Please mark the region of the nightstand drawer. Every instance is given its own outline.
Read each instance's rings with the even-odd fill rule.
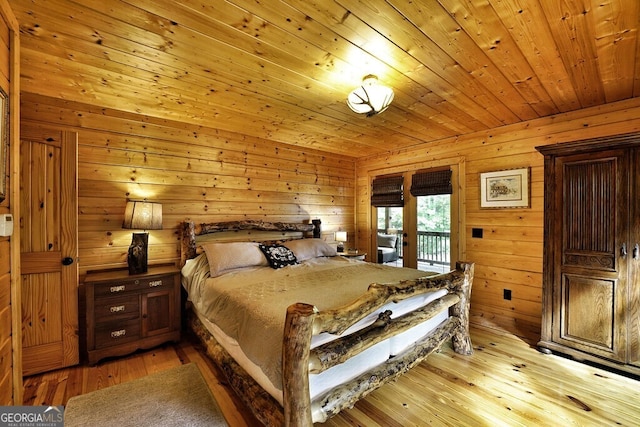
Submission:
[[[97,298],[95,302],[94,312],[96,324],[117,320],[138,319],[140,312],[140,299],[138,295],[125,296],[112,298]]]
[[[95,333],[95,348],[103,348],[137,340],[140,338],[140,322],[136,319],[124,322],[116,322],[106,326],[96,328]]]
[[[109,283],[99,283],[94,286],[95,297],[106,296],[112,296],[121,295],[130,292],[134,292],[147,289],[156,289],[171,286],[174,280],[173,276],[159,276],[161,277],[128,279]]]

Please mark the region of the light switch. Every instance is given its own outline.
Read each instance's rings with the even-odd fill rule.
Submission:
[[[13,232],[13,218],[11,214],[3,214],[1,215],[0,216],[0,236],[11,236]]]

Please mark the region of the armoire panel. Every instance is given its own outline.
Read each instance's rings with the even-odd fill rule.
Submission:
[[[564,232],[562,252],[564,256],[563,262],[565,266],[575,265],[588,268],[605,269],[615,269],[615,221],[617,200],[616,195],[616,179],[619,157],[610,157],[593,161],[592,159],[563,162],[564,170],[562,175],[564,207],[563,228]]]
[[[562,288],[564,314],[562,319],[561,338],[572,341],[581,345],[591,347],[598,351],[604,351],[608,355],[614,351],[613,336],[613,330],[615,326],[615,308],[614,304],[615,286],[615,281],[594,279],[582,276],[564,275]]]

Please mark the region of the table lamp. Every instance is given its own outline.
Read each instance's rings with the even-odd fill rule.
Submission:
[[[337,248],[337,252],[344,252],[344,244],[347,240],[347,232],[345,231],[337,231],[335,234],[335,239],[338,243]]]
[[[145,230],[153,230],[162,229],[162,204],[158,203],[143,201],[128,201],[126,205],[123,226],[124,229],[139,229],[144,231],[141,233],[133,233],[131,246],[129,247],[127,259],[129,272],[130,275],[147,273],[148,259],[148,234]]]

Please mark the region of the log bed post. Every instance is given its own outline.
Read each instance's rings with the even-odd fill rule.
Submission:
[[[474,264],[472,263],[458,261],[456,264],[456,269],[463,272],[464,276],[464,280],[460,281],[454,291],[460,296],[460,301],[451,308],[451,314],[460,319],[460,327],[458,327],[452,336],[452,344],[455,352],[464,355],[469,355],[473,354],[473,348],[469,333],[469,318],[471,290],[474,273]]]
[[[193,221],[188,221],[182,223],[181,250],[181,256],[180,267],[184,266],[187,260],[196,257],[196,234],[195,225]]]
[[[313,424],[311,412],[311,403],[308,377],[309,373],[309,360],[311,340],[314,322],[318,311],[313,305],[299,303],[288,306],[285,323],[282,356],[283,394],[285,426],[309,426]]]

